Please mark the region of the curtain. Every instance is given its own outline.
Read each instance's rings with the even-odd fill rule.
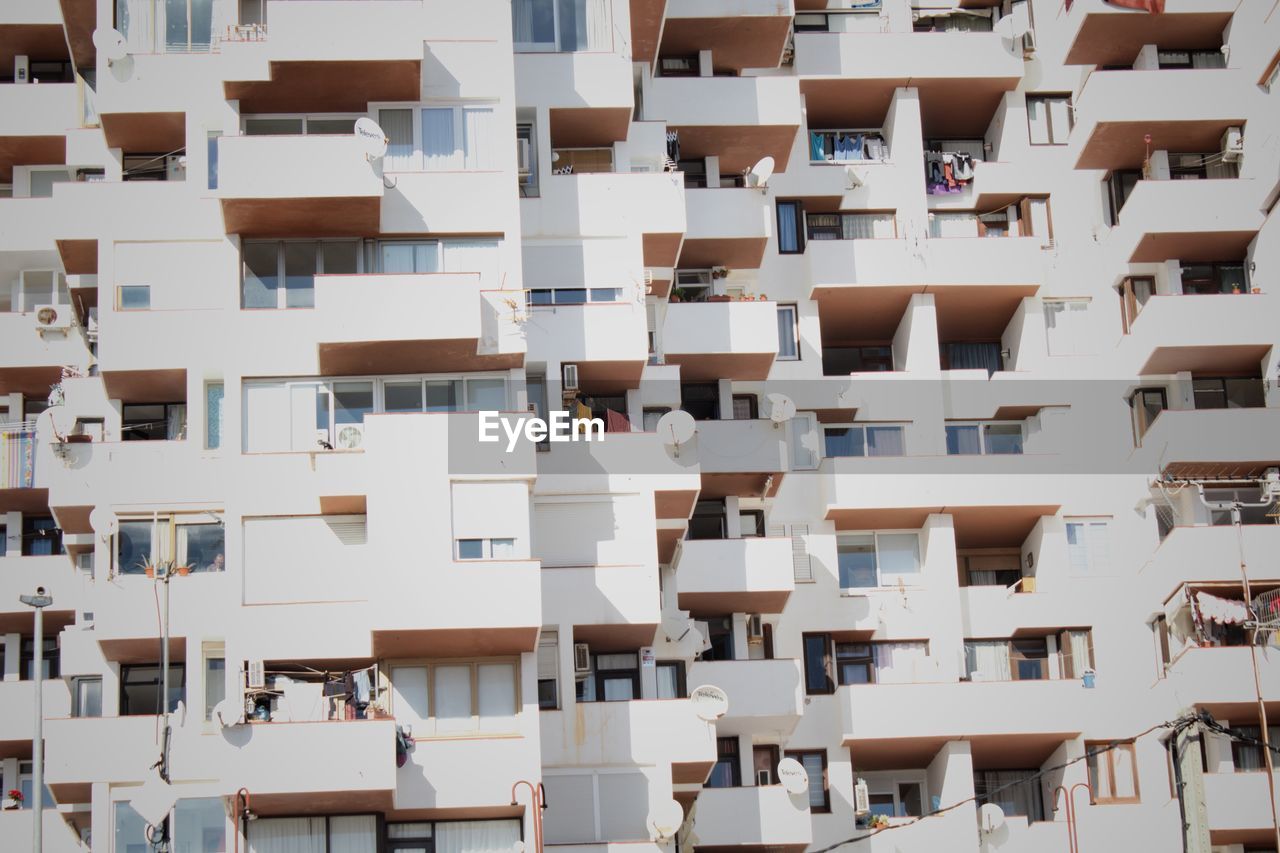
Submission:
[[[799,246],[797,236],[798,232],[797,209],[797,203],[781,203],[777,204],[777,213],[779,229],[779,252],[799,252]]]
[[[358,815],[354,816],[334,816],[329,818],[329,841],[327,853],[377,853],[378,847],[376,831],[377,822],[375,815]]]
[[[533,23],[534,13],[534,0],[512,0],[512,14],[513,42],[517,45],[534,43],[534,27]]]
[[[423,243],[389,243],[381,245],[381,273],[430,273],[440,271],[439,252],[439,244],[435,242]]]
[[[185,438],[186,424],[186,412],[187,408],[185,404],[174,404],[167,407],[166,426],[166,440],[180,440]]]
[[[450,822],[436,822],[435,827],[435,853],[510,853],[520,836],[520,821],[515,819],[505,820],[493,820]]]
[[[516,710],[515,679],[512,665],[508,663],[482,664],[478,666],[478,692],[479,712],[482,727],[491,730],[500,730],[514,727],[514,717]]]
[[[949,369],[985,369],[989,375],[1001,369],[1001,358],[1000,343],[949,343],[945,345],[948,358]]]
[[[1093,668],[1089,648],[1089,631],[1071,630],[1066,632],[1067,636],[1072,665],[1071,677],[1082,677],[1085,669]]]
[[[998,573],[993,570],[977,570],[969,569],[969,586],[992,586],[1001,585]]]
[[[1219,69],[1226,68],[1226,56],[1221,51],[1193,51],[1191,54],[1191,65],[1193,69]]]
[[[903,431],[901,427],[874,427],[868,426],[866,430],[866,447],[868,456],[900,456],[904,455]]]
[[[463,108],[464,149],[465,157],[464,168],[470,170],[487,170],[496,168],[496,158],[493,151],[494,145],[494,113],[492,108],[469,108]]]
[[[1232,179],[1238,177],[1238,166],[1234,163],[1227,163],[1220,160],[1211,160],[1205,164],[1206,176],[1209,179]]]
[[[325,817],[302,817],[298,818],[261,818],[248,824],[248,853],[325,853]]]
[[[154,533],[152,539],[153,550],[150,556],[153,563],[168,560],[173,552],[173,532],[169,517],[161,517],[154,522]]]
[[[454,108],[427,108],[422,110],[422,131],[424,162],[424,168],[429,171],[446,171],[459,169],[461,165],[456,146],[454,128]]]
[[[558,22],[560,37],[559,49],[566,52],[583,50],[587,48],[588,42],[586,13],[586,0],[557,0],[558,6]]]
[[[975,215],[967,213],[952,214],[942,213],[930,214],[929,224],[930,228],[930,237],[935,238],[978,237],[978,221]]]
[[[385,171],[403,171],[413,169],[415,165],[412,120],[412,109],[385,109],[379,111],[379,123],[388,138],[388,148],[383,162]]]
[[[846,214],[841,217],[842,231],[842,238],[847,240],[852,239],[893,238],[894,234],[892,214],[877,214]]]
[[[206,384],[206,439],[205,444],[207,449],[220,449],[223,426],[222,409],[224,398],[224,384],[220,382]]]
[[[911,683],[917,681],[927,655],[927,644],[923,642],[879,643],[873,646],[875,659],[877,683]]]
[[[465,241],[448,241],[444,247],[443,272],[480,273],[482,289],[495,289],[499,286],[498,275],[498,242],[494,240],[469,240]]]
[[[128,51],[132,53],[152,53],[152,37],[153,25],[152,6],[153,0],[116,0],[116,17],[120,30],[126,39]]]
[[[796,338],[796,309],[792,306],[779,306],[777,310],[778,340],[779,340],[778,355],[784,358],[795,358],[798,354]]]
[[[471,665],[435,666],[433,688],[435,696],[435,713],[438,732],[465,730],[471,728]]]
[[[586,0],[585,17],[586,43],[586,49],[592,51],[606,51],[611,49],[612,43],[608,0]]]
[[[1009,770],[1005,771],[981,771],[981,784],[978,792],[981,801],[997,804],[1008,816],[1025,816],[1030,821],[1039,821],[1044,820],[1043,800],[1038,781],[1031,776],[1037,771],[1027,770]]]
[[[981,673],[983,680],[990,681],[1008,681],[1012,678],[1010,664],[1008,642],[1000,640],[992,641],[974,641],[965,643],[966,672],[972,679],[976,673]]]

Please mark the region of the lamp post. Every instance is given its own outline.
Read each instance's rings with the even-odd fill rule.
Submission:
[[[19,601],[23,604],[34,608],[34,686],[35,690],[34,711],[35,720],[32,751],[33,759],[33,790],[32,794],[33,828],[33,853],[42,853],[43,771],[43,609],[52,605],[53,599],[43,587],[38,587],[34,595],[19,595]]]
[[[532,820],[534,835],[534,853],[543,853],[543,841],[542,812],[547,806],[545,790],[541,782],[535,784],[525,780],[520,780],[512,785],[512,793],[511,806],[517,806],[516,791],[521,784],[529,788],[531,799]]]

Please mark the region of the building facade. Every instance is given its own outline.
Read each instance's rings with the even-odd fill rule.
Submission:
[[[1266,628],[1280,577],[1280,213],[1280,16],[1267,0],[1154,0],[1140,8],[1077,0],[13,0],[0,7],[0,758],[2,847],[24,851],[39,820],[45,851],[324,853],[680,850],[707,853],[1120,850],[1275,851],[1279,835],[1269,742],[1280,742],[1280,671]],[[522,425],[561,410],[602,425],[569,441],[536,440]],[[44,810],[32,810],[36,676],[42,684]],[[51,594],[38,643],[30,592]]]

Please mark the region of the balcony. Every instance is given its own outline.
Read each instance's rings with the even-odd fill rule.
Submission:
[[[960,613],[966,636],[984,637],[1015,636],[1019,635],[1042,636],[1054,632],[1065,625],[1089,625],[1096,619],[1096,600],[1059,582],[1052,592],[1012,592],[1004,586],[969,586],[960,588]]]
[[[791,538],[743,538],[715,540],[686,540],[681,543],[675,561],[679,590],[678,601],[680,609],[696,612],[724,613],[729,612],[780,613],[795,586]]]
[[[360,149],[358,141],[352,136],[238,136],[219,139],[219,193],[227,234],[280,236],[303,235],[314,237],[380,233],[380,210],[384,189],[381,177]]]
[[[6,116],[6,126],[0,133],[0,182],[12,182],[12,167],[16,165],[57,165],[66,163],[66,132],[80,126],[80,96],[75,83],[43,83],[39,85],[21,84],[0,84],[0,113]]]
[[[76,831],[64,817],[64,812],[47,803],[42,818],[43,830],[42,842],[45,853],[83,853],[84,848]],[[29,809],[0,812],[0,836],[14,840],[22,839],[24,843],[33,837],[33,811]]]
[[[1199,477],[1218,476],[1229,479],[1233,476],[1247,477],[1258,476],[1264,469],[1280,464],[1280,450],[1273,439],[1280,428],[1280,408],[1246,408],[1240,409],[1168,410],[1161,412],[1141,439],[1141,446],[1131,455],[1131,462],[1147,473],[1162,473],[1182,477]]]
[[[637,173],[589,173],[570,175],[548,175],[540,180],[540,197],[520,201],[522,233],[526,236],[542,234],[548,236],[579,235],[583,237],[614,237],[637,234],[673,236],[677,239],[686,231],[686,194],[680,174],[663,172]]]
[[[1149,368],[1164,368],[1170,356],[1180,350],[1234,347],[1242,341],[1266,341],[1270,339],[1268,318],[1276,298],[1275,294],[1167,294],[1150,296],[1143,305],[1137,307],[1138,313],[1131,323],[1129,333],[1120,343],[1117,354],[1119,363],[1132,373],[1150,374],[1160,372]],[[1168,366],[1178,368],[1178,358],[1173,358]]]
[[[592,116],[616,125],[618,118],[624,124],[629,121],[633,106],[632,87],[632,66],[620,43],[614,41],[594,50],[567,52],[517,52],[515,58],[516,102],[522,107],[548,106],[554,115],[558,111],[587,109],[600,111]]]
[[[687,268],[706,268],[722,266],[732,269],[755,269],[760,267],[771,230],[772,207],[765,194],[754,188],[701,188],[686,191],[688,227],[678,265]]]
[[[1271,814],[1270,791],[1265,771],[1233,773],[1208,773],[1204,775],[1205,802],[1211,839],[1216,845],[1245,842],[1270,843],[1274,840],[1274,825],[1269,818]]]
[[[950,33],[876,32],[833,32],[829,33],[798,33],[796,39],[796,73],[801,76],[848,78],[875,85],[901,86],[905,80],[921,89],[922,98],[936,82],[964,80],[973,97],[979,89],[1000,92],[1013,90],[1023,75],[1022,47],[1013,48],[1010,41],[993,32]],[[984,114],[990,115],[995,105],[994,100]]]
[[[617,302],[531,307],[526,327],[530,357],[547,358],[553,355],[563,363],[579,363],[579,386],[589,394],[595,389],[612,390],[636,388],[648,356],[648,348],[644,304],[625,299]]]
[[[697,493],[700,482],[700,467],[696,453],[677,453],[666,438],[654,432],[607,432],[592,442],[559,443],[550,446],[550,451],[537,456],[539,481],[551,491],[598,493],[618,491],[621,482],[641,483],[657,492]]]
[[[660,77],[652,80],[644,96],[644,116],[646,120],[663,121],[680,135],[681,158],[720,156],[720,174],[734,174],[751,167],[763,156],[774,156],[777,172],[785,170],[793,144],[801,111],[797,78],[780,76],[749,77]]]
[[[870,285],[891,285],[912,286],[923,292],[934,287],[991,285],[998,286],[1038,284],[1045,279],[1047,262],[1043,239],[1037,237],[956,237],[927,239],[920,243],[920,256],[911,255],[903,239],[828,240],[809,241],[805,251],[814,298],[843,287]]]
[[[1066,43],[1068,47],[1065,63],[1076,65],[1102,65],[1133,64],[1143,44],[1175,44],[1182,48],[1216,48],[1221,44],[1222,34],[1238,4],[1229,0],[1167,0],[1162,16],[1154,16],[1109,4],[1103,0],[1076,0],[1066,14]]]
[[[32,609],[18,602],[18,596],[32,594],[37,587],[43,586],[55,602],[44,611],[45,630],[52,633],[74,620],[76,611],[83,608],[86,601],[86,576],[74,567],[72,559],[65,555],[35,556],[0,556],[0,627],[7,631],[28,633],[33,629],[34,621]]]
[[[1257,696],[1254,689],[1253,648],[1249,646],[1225,646],[1221,647],[1190,647],[1172,661],[1167,672],[1166,683],[1179,702],[1208,709],[1217,717],[1230,719],[1233,713],[1238,717],[1242,707],[1256,712]],[[1268,703],[1280,700],[1280,662],[1265,649],[1258,649],[1256,654],[1262,697]]]
[[[432,232],[463,234],[501,234],[507,232],[518,213],[515,189],[516,176],[513,151],[509,165],[502,162],[492,170],[444,171],[402,171],[386,179],[395,185],[385,188],[381,209],[381,228],[384,236],[396,234],[419,235]]]
[[[693,661],[686,681],[690,690],[708,684],[724,689],[729,701],[729,709],[726,716],[717,721],[717,735],[780,733],[785,736],[794,730],[804,709],[801,664],[797,659],[775,659],[712,661]]]
[[[660,600],[657,594],[658,580],[655,561],[647,565],[563,566],[547,567],[542,570],[541,596],[544,603],[544,619],[549,624],[576,624],[578,634],[607,636],[610,643],[630,647],[651,644],[660,620]]]
[[[701,49],[714,48],[715,68],[739,71],[748,68],[774,68],[778,66],[789,37],[793,4],[790,0],[670,0],[667,5],[660,52],[663,56],[694,55]]]
[[[1111,230],[1106,246],[1115,264],[1136,263],[1160,263],[1173,259],[1223,259],[1242,258],[1263,224],[1264,217],[1259,208],[1259,193],[1253,179],[1223,179],[1219,180],[1140,180],[1119,212],[1119,223]]]
[[[540,712],[542,765],[546,767],[654,764],[672,764],[674,782],[703,783],[716,759],[715,726],[697,717],[690,699],[576,703],[571,709]]]
[[[0,368],[0,393],[21,393],[38,399],[48,396],[50,386],[58,382],[63,365],[88,366],[89,352],[78,325],[74,325],[72,305],[54,306],[61,320],[70,320],[73,324],[60,329],[39,330],[36,313],[0,312],[0,338],[6,342],[4,364]]]
[[[35,681],[0,681],[0,758],[30,759],[33,734],[35,687]],[[59,678],[43,681],[43,708],[46,718],[71,716],[71,698],[67,682]],[[35,591],[32,586],[25,594]]]
[[[398,770],[395,803],[397,809],[469,809],[484,808],[492,810],[510,809],[510,780],[518,778],[533,779],[541,774],[534,731],[523,736],[422,739],[416,740],[406,765]],[[522,724],[536,725],[538,710],[535,702],[521,711]],[[501,768],[502,772],[459,773],[458,768],[464,767]],[[513,817],[519,813],[511,808]]]
[[[789,450],[786,428],[769,420],[739,420],[697,421],[696,452],[701,465],[703,498],[712,499],[733,495],[757,497],[763,495],[773,496],[781,485],[782,478],[789,467]]]
[[[1146,598],[1153,601],[1165,601],[1187,582],[1215,582],[1236,583],[1240,581],[1237,532],[1230,526],[1178,526],[1170,533],[1155,552],[1149,563],[1141,569],[1142,580],[1150,591]],[[1243,525],[1241,529],[1246,563],[1254,580],[1280,580],[1280,570],[1268,567],[1267,559],[1280,548],[1280,525]]]
[[[788,853],[800,853],[812,842],[812,831],[807,794],[792,795],[779,785],[742,787],[706,788],[697,795],[694,829],[700,845],[718,849],[740,847],[747,849],[767,848]]]
[[[778,318],[776,302],[723,302],[711,301],[699,303],[674,303],[667,307],[660,340],[665,363],[679,365],[682,379],[690,381],[723,379],[760,380],[767,378],[778,349]]]
[[[1151,134],[1153,150],[1182,151],[1220,151],[1222,133],[1230,126],[1240,126],[1251,112],[1248,94],[1254,85],[1242,69],[1229,69],[1093,71],[1076,101],[1075,121],[1068,147],[1068,159],[1079,169],[1140,168],[1146,155],[1145,134]]]

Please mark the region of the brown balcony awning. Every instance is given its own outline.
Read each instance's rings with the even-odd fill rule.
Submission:
[[[130,153],[169,153],[186,147],[185,112],[135,112],[131,113],[104,113],[99,116],[108,148],[118,148]]]
[[[1230,375],[1248,376],[1257,375],[1270,348],[1268,344],[1236,344],[1215,346],[1157,346],[1139,372],[1143,375],[1166,375],[1185,371],[1195,374],[1223,376]]]
[[[1065,63],[1071,65],[1131,65],[1144,44],[1175,45],[1180,49],[1213,49],[1221,46],[1223,31],[1231,19],[1231,12],[1185,12],[1155,15],[1117,10],[1087,14],[1066,54]]]
[[[0,136],[0,182],[11,183],[14,166],[40,165],[61,165],[66,163],[66,136],[21,136]]]
[[[638,62],[652,63],[657,54],[659,39],[662,32],[667,0],[630,0],[630,12],[632,43],[632,59]]]
[[[421,61],[412,59],[393,60],[271,61],[270,80],[228,81],[223,84],[227,100],[239,100],[240,113],[365,112],[370,101],[418,101],[420,96]]]
[[[700,50],[714,48],[713,57],[716,71],[740,71],[747,68],[778,68],[791,30],[791,14],[781,14],[786,7],[780,3],[775,15],[746,15],[705,18],[668,18],[663,28],[660,55],[665,57],[697,55]]]

